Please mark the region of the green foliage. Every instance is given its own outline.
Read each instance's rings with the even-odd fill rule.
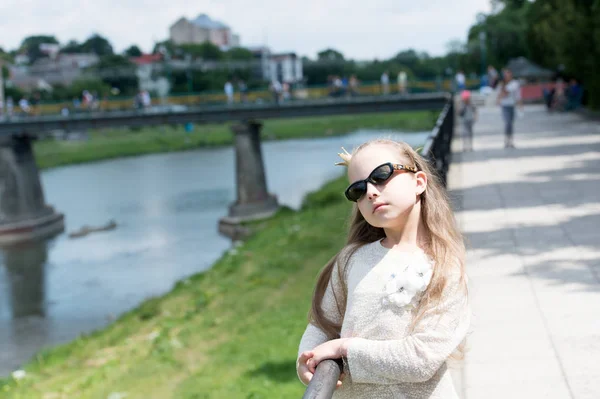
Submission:
[[[82,91],[87,90],[93,93],[96,92],[101,96],[108,95],[110,92],[111,87],[103,81],[99,79],[81,79],[73,82],[73,84],[66,89],[68,90],[66,99],[77,97],[81,97]]]
[[[118,88],[121,93],[125,95],[129,95],[133,94],[137,91],[138,81],[136,74],[136,68],[135,64],[131,63],[128,58],[120,55],[112,55],[101,56],[99,63],[93,66],[92,69],[96,71],[104,83],[111,87]]]
[[[510,7],[505,6],[499,13],[483,16],[482,22],[474,25],[470,29],[468,35],[466,65],[476,67],[481,65],[481,56],[480,33],[485,31],[486,39],[486,58],[489,64],[500,66],[506,65],[510,59],[522,56],[527,58],[530,56],[529,45],[527,41],[527,22],[526,18],[527,6],[519,7],[514,6]]]
[[[322,51],[318,52],[318,60],[321,61],[337,62],[344,61],[344,57],[342,53],[336,50],[330,48]]]
[[[200,44],[183,44],[178,47],[186,54],[190,54],[193,58],[200,58],[206,60],[220,60],[224,59],[224,54],[219,48],[219,47],[209,42],[207,42]]]
[[[132,45],[124,51],[124,55],[130,57],[139,57],[143,54],[139,47],[136,45]]]
[[[61,48],[61,52],[64,53],[70,54],[83,53],[82,45],[75,40],[70,40],[65,46]]]
[[[94,34],[85,41],[81,46],[81,52],[88,53],[94,53],[100,57],[105,56],[110,56],[114,54],[113,47],[107,39],[103,37],[98,34]]]
[[[31,63],[35,62],[38,59],[44,57],[44,55],[39,47],[42,44],[57,44],[59,43],[55,36],[51,35],[33,35],[25,38],[22,42],[20,49],[21,51],[25,51],[29,58]]]
[[[564,65],[564,73],[568,75],[578,77],[587,91],[589,105],[593,108],[600,109],[600,75],[596,74],[600,66],[600,0],[583,1],[571,0],[537,0],[531,4],[527,11],[526,17],[529,26],[527,35],[534,60],[555,70],[560,65]]]
[[[254,57],[253,53],[249,50],[245,48],[239,47],[235,47],[230,49],[225,53],[225,58],[229,60],[240,60],[245,61],[243,60],[249,61],[254,59]]]
[[[155,43],[155,45],[152,52],[153,54],[157,54],[164,50],[172,56],[176,55],[177,53],[178,48],[173,42],[169,40],[165,40],[165,41]]]

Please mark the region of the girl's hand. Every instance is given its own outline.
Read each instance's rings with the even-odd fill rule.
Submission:
[[[306,385],[308,385],[314,374],[314,373],[310,371],[307,362],[312,356],[312,352],[308,351],[304,351],[306,352],[301,353],[297,361],[298,365],[298,375],[302,382]]]
[[[311,355],[307,363],[310,371],[314,374],[315,370],[317,366],[322,360],[329,359],[338,359],[346,356],[347,352],[347,345],[350,338],[343,338],[341,339],[336,339],[328,341],[318,346],[311,351],[310,350]]]
[[[302,353],[298,359],[298,374],[302,382],[307,386],[314,376],[314,371],[311,371],[307,363],[310,361],[313,356],[313,351],[307,351]],[[336,389],[342,386],[342,382],[346,375],[342,372],[336,385]]]

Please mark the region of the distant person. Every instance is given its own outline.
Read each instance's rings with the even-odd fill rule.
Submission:
[[[82,100],[83,108],[87,109],[91,109],[93,104],[93,100],[94,100],[92,95],[88,90],[84,90],[82,93]]]
[[[285,101],[289,101],[291,97],[290,90],[290,85],[288,82],[284,82],[282,85],[282,99]]]
[[[565,106],[565,111],[570,111],[578,109],[581,105],[583,96],[583,89],[576,78],[572,78],[567,89],[567,102]]]
[[[464,72],[461,70],[459,70],[456,75],[455,78],[456,87],[458,92],[460,92],[466,88],[466,78]]]
[[[152,103],[151,96],[148,90],[143,90],[141,94],[141,101],[143,108],[147,109],[147,108],[151,107]]]
[[[358,79],[357,79],[356,75],[351,75],[348,85],[349,85],[349,92],[350,96],[357,96],[359,93],[358,89],[359,83]]]
[[[272,79],[270,86],[269,84],[269,89],[271,93],[275,103],[279,105],[280,101],[282,90],[282,86],[280,82],[276,79]]]
[[[380,139],[363,143],[351,154],[341,154],[350,184],[345,191],[346,198],[354,204],[346,244],[323,268],[314,289],[305,293],[313,297],[308,321],[298,347],[296,370],[301,383],[308,384],[320,362],[326,359],[340,359],[349,378],[339,378],[335,398],[369,398],[458,399],[447,360],[462,353],[462,346],[469,330],[471,314],[464,261],[465,246],[443,186],[429,162],[407,143]]]
[[[228,105],[229,104],[232,104],[234,101],[234,90],[233,85],[229,80],[225,83],[224,88],[224,92],[226,96]]]
[[[463,150],[468,152],[473,151],[473,125],[476,120],[477,116],[477,111],[474,105],[471,100],[471,94],[469,90],[464,90],[461,94],[461,99],[462,101],[460,109],[459,114],[463,121]]]
[[[507,68],[503,72],[503,79],[501,83],[499,83],[499,93],[497,103],[502,107],[502,111],[505,127],[504,131],[505,135],[505,148],[515,148],[514,141],[514,123],[516,106],[519,104],[522,110],[523,106],[521,95],[521,88],[519,82],[514,78],[511,70]]]
[[[338,76],[334,76],[333,79],[333,92],[332,96],[335,97],[340,97],[343,93],[343,84],[342,79]]]
[[[22,97],[19,101],[19,103],[18,104],[21,111],[21,113],[23,116],[28,115],[31,113],[31,109],[29,103],[29,101],[24,97]]]
[[[248,88],[248,87],[244,80],[239,80],[238,83],[238,89],[240,93],[240,101],[243,103],[247,102]]]
[[[385,95],[389,94],[389,76],[387,71],[383,72],[380,79],[381,83],[382,91],[383,95]]]
[[[493,65],[489,65],[487,69],[487,77],[488,85],[493,88],[495,89],[498,83],[498,78],[499,76],[497,71],[494,67]]]
[[[401,94],[406,94],[407,75],[405,71],[400,71],[398,74],[397,80],[398,88],[398,92]]]

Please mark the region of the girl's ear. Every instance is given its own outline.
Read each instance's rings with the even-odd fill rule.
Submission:
[[[426,173],[422,171],[418,171],[415,175],[417,184],[416,187],[417,190],[416,193],[418,195],[422,194],[426,189],[427,185],[427,177]]]

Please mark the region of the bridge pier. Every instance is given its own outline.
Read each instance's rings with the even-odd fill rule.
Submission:
[[[64,230],[64,215],[56,212],[53,207],[46,205],[37,167],[32,149],[31,137],[24,136],[9,136],[0,140],[0,245],[8,245],[50,236],[60,233]]]
[[[245,123],[231,126],[235,137],[237,199],[229,208],[228,215],[219,221],[219,232],[233,240],[243,239],[250,232],[241,223],[267,218],[273,215],[279,208],[276,196],[268,193],[260,140],[260,131],[262,124],[255,121],[250,121]]]

